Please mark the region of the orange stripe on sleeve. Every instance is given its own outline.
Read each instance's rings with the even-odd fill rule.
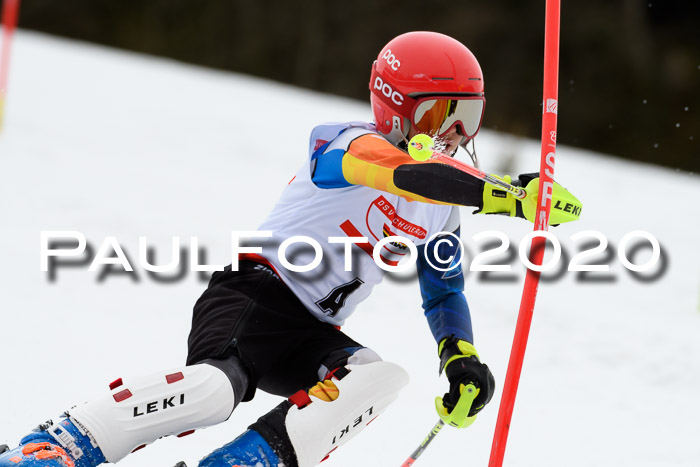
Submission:
[[[400,165],[415,162],[407,153],[397,148],[380,136],[375,134],[365,134],[352,141],[347,152],[351,154],[358,159],[382,167],[393,169]]]
[[[342,167],[343,175],[348,182],[357,185],[363,185],[403,197],[409,201],[417,201],[426,203],[447,205],[452,204],[434,200],[397,188],[393,181],[393,174],[394,168],[407,163],[416,163],[409,155],[384,140],[372,135],[364,135],[352,142],[348,150],[345,154],[342,161]],[[354,152],[359,150],[359,155]]]

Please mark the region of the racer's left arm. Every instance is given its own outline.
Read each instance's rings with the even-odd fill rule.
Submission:
[[[462,251],[456,239],[448,235],[437,237],[427,244],[419,246],[417,263],[418,275],[425,314],[432,333],[438,344],[438,354],[440,358],[440,372],[445,371],[450,384],[450,389],[443,397],[436,399],[436,408],[440,417],[447,423],[456,427],[466,427],[474,421],[474,417],[491,399],[495,386],[495,381],[487,366],[481,362],[475,348],[470,313],[464,293],[464,278],[460,262]],[[470,407],[467,403],[467,394],[462,392],[468,383],[473,383],[477,389],[477,394]],[[459,239],[459,226],[453,233]],[[448,270],[441,271],[435,267]]]

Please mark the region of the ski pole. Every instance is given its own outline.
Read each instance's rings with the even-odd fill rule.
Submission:
[[[402,465],[401,467],[411,467],[418,457],[426,450],[428,446],[433,440],[445,425],[441,418],[435,425],[431,431],[428,435],[416,449]]]
[[[505,190],[514,196],[518,199],[522,200],[527,197],[527,193],[524,188],[515,186],[506,182],[505,181],[490,174],[488,174],[468,164],[441,153],[436,152],[431,159],[437,162],[451,166],[469,174],[492,185]]]
[[[479,391],[475,386],[473,382],[469,382],[464,388],[459,400],[456,406],[451,413],[462,413],[466,415],[469,413],[474,400],[477,396]],[[445,421],[441,418],[435,425],[429,434],[403,464],[401,467],[410,467],[416,460],[426,449],[445,425]],[[461,425],[463,427],[468,427],[475,421],[476,415],[467,418],[467,421]],[[450,424],[456,427],[460,426],[456,424],[452,421],[448,420]],[[436,397],[436,406],[441,399]],[[448,416],[447,411],[443,415]],[[445,410],[443,406],[442,410]]]
[[[472,166],[433,149],[434,141],[429,135],[423,134],[418,134],[409,141],[408,148],[409,155],[415,160],[421,161],[425,161],[429,160],[447,165],[457,169],[485,182],[504,190],[521,200],[527,198],[527,191],[523,188],[512,185],[499,178],[484,172]]]

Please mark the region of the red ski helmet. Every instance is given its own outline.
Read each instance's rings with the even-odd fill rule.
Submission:
[[[373,64],[369,86],[371,93],[370,98],[377,131],[395,145],[407,138],[412,123],[420,132],[440,136],[456,126],[463,137],[461,144],[465,145],[478,132],[483,115],[484,101],[484,87],[482,71],[476,58],[462,43],[448,36],[435,32],[417,31],[403,34],[391,40],[381,51]]]

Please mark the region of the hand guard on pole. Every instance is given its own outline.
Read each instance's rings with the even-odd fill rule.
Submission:
[[[445,339],[440,343],[439,352],[441,360],[440,369],[446,373],[450,386],[449,391],[442,397],[437,397],[435,403],[438,414],[445,423],[458,428],[464,428],[471,425],[476,420],[476,415],[492,398],[495,387],[495,381],[487,365],[481,363],[473,345],[468,342],[450,337]]]

